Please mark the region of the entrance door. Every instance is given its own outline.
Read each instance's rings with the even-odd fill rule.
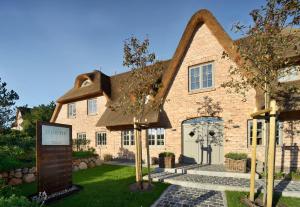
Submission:
[[[187,163],[210,164],[223,164],[224,160],[223,143],[223,123],[222,119],[213,117],[201,117],[184,121],[182,126],[183,128],[183,162]]]

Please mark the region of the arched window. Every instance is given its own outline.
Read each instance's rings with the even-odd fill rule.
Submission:
[[[91,83],[91,80],[87,79],[82,82],[81,87],[83,87],[91,85],[92,81]]]

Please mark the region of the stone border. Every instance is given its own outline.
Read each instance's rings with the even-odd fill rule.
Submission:
[[[156,207],[165,195],[169,192],[173,185],[169,185],[171,186],[167,186],[169,187],[165,190],[164,191],[160,196],[150,207]]]
[[[224,206],[227,207],[228,207],[227,199],[226,192],[225,191],[221,191],[223,199]]]

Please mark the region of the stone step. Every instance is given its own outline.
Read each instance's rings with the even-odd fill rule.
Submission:
[[[191,174],[181,174],[165,172],[160,172],[162,173],[156,173],[152,174],[152,177],[153,181],[159,182],[163,182],[178,185],[185,187],[190,187],[208,190],[225,191],[225,190],[234,191],[249,191],[249,187],[250,183],[249,179],[241,178],[223,177],[215,176],[211,176]],[[256,190],[260,188],[262,186],[260,182],[256,182]]]
[[[157,168],[156,167],[155,172],[165,172],[169,173],[186,174],[204,175],[211,176],[224,177],[241,178],[250,179],[250,173],[242,173],[234,172],[220,171],[216,171],[201,169],[202,168],[198,166],[200,165],[194,165],[192,166],[188,166],[173,168]],[[259,176],[256,172],[255,178],[259,180]]]
[[[151,176],[153,181],[158,182],[163,182],[181,186],[186,187],[198,188],[200,189],[222,191],[249,191],[250,181],[249,179],[243,178],[223,177],[192,174],[184,174],[165,172],[160,172],[158,173],[153,173]],[[278,193],[283,196],[290,197],[296,197],[300,198],[300,181],[278,180],[274,180],[274,189],[275,193]],[[255,190],[259,190],[263,192],[263,187],[264,179],[256,179]],[[146,180],[149,178],[145,175],[144,178]]]
[[[226,172],[208,171],[195,169],[191,169],[186,171],[186,174],[190,174],[201,175],[209,176],[226,177],[239,178],[250,179],[251,175],[250,173],[246,173],[230,172]],[[258,179],[259,177],[259,175],[257,174],[255,174],[255,178]]]

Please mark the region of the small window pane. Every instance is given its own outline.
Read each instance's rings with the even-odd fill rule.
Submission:
[[[132,130],[124,130],[126,131],[122,131],[121,135],[123,143],[124,146],[135,145],[134,135],[134,131]]]
[[[91,115],[96,114],[97,112],[97,99],[91,99],[89,100],[88,101],[88,114]]]
[[[69,104],[68,105],[68,117],[71,118],[76,116],[76,112],[75,103],[71,103]]]
[[[158,128],[157,131],[157,145],[164,145],[164,129],[162,128]]]
[[[105,132],[98,132],[96,135],[96,139],[97,137],[96,141],[96,145],[107,145],[107,141],[106,134]]]
[[[200,88],[200,69],[198,68],[193,68],[191,69],[190,70],[190,89],[193,90]]]
[[[155,130],[153,129],[148,129],[148,144],[151,145],[155,145]]]

